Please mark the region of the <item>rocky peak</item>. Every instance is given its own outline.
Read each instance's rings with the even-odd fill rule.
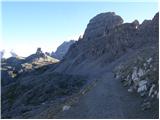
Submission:
[[[84,39],[91,40],[89,39],[94,39],[98,37],[102,36],[109,32],[110,29],[114,28],[114,27],[123,23],[123,19],[119,16],[117,15],[113,12],[106,12],[108,13],[103,13],[99,14],[91,19],[89,22],[89,24],[88,24],[84,34]]]
[[[159,26],[159,12],[157,13],[156,14],[152,20],[152,22],[154,29],[159,30],[158,28]],[[158,31],[158,33],[159,33],[159,32]]]
[[[159,21],[159,12],[157,13],[156,14],[152,20],[155,21]]]
[[[12,57],[18,57],[18,55],[12,50],[11,49],[10,53]]]
[[[43,53],[41,49],[42,48],[37,48],[36,54],[42,54]]]
[[[3,58],[5,51],[6,50],[2,50],[1,52],[0,50],[0,59]]]
[[[46,55],[50,56],[52,55],[48,52],[45,52]]]
[[[156,13],[156,14],[153,18],[152,20],[144,20],[144,22],[139,26],[141,34],[142,35],[144,35],[140,37],[142,38],[143,36],[143,39],[151,43],[157,42],[155,43],[157,43],[159,39],[158,40],[159,36],[159,13]]]
[[[139,21],[138,20],[134,20],[132,23],[137,29],[139,25]]]
[[[64,60],[59,66],[59,67],[55,70],[59,72],[62,71],[66,71],[69,73],[72,71],[77,71],[82,69],[82,67],[85,69],[92,69],[87,66],[83,65],[87,62],[91,63],[91,67],[94,62],[96,62],[100,64],[98,65],[108,64],[112,62],[126,54],[131,51],[134,50],[141,48],[143,46],[147,46],[154,45],[158,43],[158,14],[156,14],[154,18],[151,20],[144,21],[143,23],[139,25],[139,22],[136,20],[130,23],[123,23],[122,25],[123,20],[122,18],[114,13],[102,13],[98,15],[91,19],[85,31],[83,38],[72,45],[67,53],[64,58]]]
[[[71,41],[64,41],[57,49],[55,53],[53,52],[52,51],[51,56],[57,59],[62,60],[65,55],[68,51],[71,45],[75,43],[75,41],[73,40],[69,40]]]

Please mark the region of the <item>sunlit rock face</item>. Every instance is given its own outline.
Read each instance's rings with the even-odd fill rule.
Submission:
[[[25,58],[26,62],[32,62],[36,63],[41,62],[58,62],[58,60],[52,57],[47,54],[43,53],[44,52],[40,49],[42,48],[37,48],[37,49],[36,53],[29,56]]]
[[[66,41],[61,44],[57,49],[56,52],[52,52],[51,55],[53,57],[59,60],[62,60],[65,55],[68,51],[71,45],[75,43],[75,41],[73,40],[69,40],[71,41]]]
[[[8,84],[14,81],[14,78],[18,77],[21,74],[25,72],[33,71],[34,70],[43,66],[51,64],[57,63],[60,61],[56,59],[51,57],[48,55],[42,52],[41,48],[37,48],[37,51],[33,54],[25,58],[17,56],[11,57],[7,59],[2,59],[1,62],[1,70],[2,80],[2,84],[3,86]]]

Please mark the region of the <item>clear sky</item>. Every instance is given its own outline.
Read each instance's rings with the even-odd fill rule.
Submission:
[[[97,14],[104,12],[112,11],[121,16],[124,20],[124,22],[131,22],[138,18],[140,23],[145,19],[152,19],[156,12],[158,12],[158,4],[155,2],[63,2],[42,2],[2,2],[2,40],[3,44],[1,49],[5,49],[7,51],[14,50],[18,54],[22,56],[27,56],[35,52],[37,47],[41,47],[44,52],[46,51],[50,52],[56,50],[57,46],[61,44],[63,41],[67,41],[71,39],[78,39],[79,35],[82,35],[90,19]]]

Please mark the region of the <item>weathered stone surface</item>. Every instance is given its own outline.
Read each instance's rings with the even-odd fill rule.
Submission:
[[[106,12],[108,13],[103,13],[99,14],[90,20],[85,31],[83,39],[84,38],[86,40],[90,40],[94,39],[98,37],[100,37],[104,35],[110,31],[110,29],[114,28],[114,27],[119,25],[123,23],[123,19],[119,16],[117,15],[113,12]]]
[[[51,55],[52,57],[58,59],[58,60],[62,60],[65,55],[68,51],[71,45],[75,43],[75,41],[73,40],[69,40],[71,41],[66,41],[61,44],[57,49],[56,52],[52,52]]]
[[[70,72],[72,71],[77,72],[84,67],[84,69],[92,69],[90,68],[85,68],[89,66],[86,62],[87,66],[83,65],[81,67],[81,63],[88,61],[90,61],[89,64],[96,61],[99,61],[97,65],[109,64],[111,62],[119,58],[130,51],[133,51],[142,47],[142,46],[153,45],[153,44],[158,47],[158,24],[158,12],[153,19],[145,22],[145,21],[141,24],[136,20],[131,23],[122,23],[123,20],[118,16],[112,13],[103,13],[99,15],[90,20],[93,21],[89,23],[85,31],[83,38],[76,42],[72,45],[71,46],[69,50],[66,54],[63,61],[61,63],[57,69],[57,71],[62,72],[60,71]],[[107,31],[105,31],[105,27],[107,27],[107,25],[112,25],[108,27],[110,29]],[[88,37],[93,37],[93,39],[89,40],[88,41]],[[110,23],[110,20],[113,21],[114,25]],[[96,37],[99,32],[102,33],[97,37]],[[102,27],[103,29],[101,30],[98,29]],[[90,71],[88,70],[89,71],[84,71],[86,72]]]
[[[71,45],[75,43],[75,41],[73,40],[69,40],[71,41],[66,41],[61,44],[57,49],[56,52],[52,52],[51,55],[52,57],[58,59],[58,60],[62,60],[65,55],[68,51]]]

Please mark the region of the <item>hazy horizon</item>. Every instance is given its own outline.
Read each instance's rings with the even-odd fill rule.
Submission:
[[[10,55],[8,53],[12,50],[19,55],[25,57],[35,52],[38,47],[41,47],[44,52],[50,52],[55,51],[58,46],[65,41],[73,40],[77,40],[80,35],[83,35],[84,32],[90,19],[96,15],[103,12],[114,12],[119,15],[123,18],[124,22],[131,22],[137,19],[141,23],[146,19],[152,19],[158,11],[158,6],[156,2],[133,2],[135,3],[129,2],[71,2],[40,2],[2,2],[2,42],[2,46],[1,50],[5,49],[6,52],[5,57],[7,57]]]

